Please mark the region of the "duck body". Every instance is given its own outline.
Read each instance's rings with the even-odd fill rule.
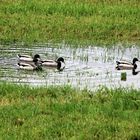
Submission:
[[[121,64],[132,65],[132,63],[128,61],[120,60],[121,61],[116,61],[116,64],[119,65]]]
[[[42,66],[55,67],[57,67],[57,62],[53,61],[45,60],[43,61],[42,62]]]
[[[17,63],[18,69],[27,70],[32,70],[30,71],[35,70],[42,70],[42,67],[39,65],[35,65],[37,64],[32,65],[27,63],[21,62],[20,62],[18,64]]]
[[[130,64],[120,64],[116,66],[116,69],[119,70],[131,70],[136,69],[137,65],[135,64],[136,65]]]
[[[44,66],[52,68],[57,68],[58,70],[62,70],[66,67],[65,66],[64,58],[60,57],[55,61],[53,60],[45,60],[40,62],[42,62],[42,66]]]
[[[35,70],[36,67],[31,65],[27,63],[20,62],[20,63],[17,64],[17,65],[19,69],[28,70]]]
[[[23,55],[19,54],[17,55],[18,61],[28,62],[32,62],[33,60],[33,58],[32,57],[28,55]]]
[[[29,55],[24,55],[18,54],[17,57],[18,57],[18,61],[23,62],[27,62],[25,63],[32,62],[37,59],[40,60],[40,55],[36,54],[33,56],[35,57],[33,57]]]
[[[128,61],[122,61],[124,60],[118,61],[116,61],[117,66],[116,67],[117,70],[133,70],[137,68],[137,66],[136,62],[139,61],[137,58],[134,58],[132,62],[132,63]]]

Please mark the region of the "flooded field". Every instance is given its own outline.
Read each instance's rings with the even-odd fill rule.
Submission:
[[[9,81],[15,83],[23,83],[32,85],[37,86],[44,85],[48,86],[49,85],[71,85],[78,88],[82,89],[87,88],[92,90],[97,88],[101,86],[113,87],[127,87],[140,88],[140,74],[133,75],[131,70],[123,71],[119,71],[115,69],[116,64],[116,60],[124,59],[132,61],[133,58],[136,57],[140,58],[140,50],[137,46],[133,46],[130,48],[123,48],[121,45],[115,46],[110,49],[99,47],[93,46],[89,46],[85,48],[79,48],[81,47],[76,48],[63,44],[57,44],[56,46],[51,44],[45,44],[43,45],[37,45],[31,48],[19,45],[4,46],[0,45],[0,81]],[[66,65],[64,71],[58,71],[57,69],[53,69],[43,68],[43,71],[31,71],[19,70],[17,67],[17,54],[30,54],[28,55],[40,54],[42,59],[52,59],[54,60],[59,57],[64,57]],[[126,81],[121,81],[121,73],[126,71],[127,77]]]

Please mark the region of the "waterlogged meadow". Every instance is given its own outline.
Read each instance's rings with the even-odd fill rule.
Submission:
[[[129,90],[125,89],[108,89],[104,87],[97,91],[93,92],[86,90],[79,91],[69,86],[65,86],[61,87],[58,86],[46,88],[47,87],[33,88],[26,86],[10,84],[2,83],[4,84],[0,84],[0,139],[66,139],[106,139],[113,140],[111,139],[123,140],[130,139],[135,140],[139,140],[140,138],[140,91],[135,90],[133,89]]]
[[[0,139],[30,139],[49,140],[54,139],[91,140],[140,140],[140,82],[139,84],[140,71],[134,74],[130,71],[123,72],[115,70],[115,66],[116,60],[123,58],[130,60],[134,57],[140,58],[139,46],[140,42],[140,1],[138,0],[64,0],[1,0],[0,3]],[[16,67],[17,60],[16,55],[20,53],[32,54],[39,53],[43,59],[50,58],[55,59],[61,55],[66,59],[66,68],[60,72],[56,70],[45,70],[42,72],[27,72],[18,70]],[[125,45],[112,45],[118,43]],[[111,49],[106,48],[111,46]],[[98,46],[107,46],[101,47]]]
[[[82,44],[86,43],[91,44],[99,44],[104,45],[116,43],[120,42],[123,43],[140,43],[140,0],[114,0],[116,1],[110,0],[103,1],[95,0],[88,0],[90,1],[82,0],[52,0],[39,0],[29,0],[31,1],[23,0],[1,0],[0,5],[0,39],[1,43],[14,42],[34,43],[39,42],[43,43],[50,42],[61,42],[63,41],[72,43],[72,42],[76,43],[77,42]]]

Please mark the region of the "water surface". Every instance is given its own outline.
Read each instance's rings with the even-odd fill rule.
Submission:
[[[68,45],[62,44],[52,45],[54,44],[46,44],[42,45],[37,45],[33,47],[27,47],[20,45],[12,45],[6,46],[0,45],[0,81],[9,81],[15,83],[23,83],[27,84],[40,86],[41,85],[71,85],[78,88],[82,89],[86,88],[91,89],[96,89],[101,86],[105,86],[113,88],[122,86],[123,87],[128,87],[139,88],[140,84],[139,80],[140,78],[140,74],[132,75],[132,70],[124,71],[117,71],[115,68],[116,64],[116,60],[125,59],[130,61],[135,57],[140,58],[140,50],[138,46],[133,46],[130,48],[125,48],[120,45],[109,48],[111,49],[106,48],[93,46],[89,46],[85,48],[74,48]],[[40,55],[42,59],[55,59],[59,57],[64,57],[66,65],[65,69],[61,72],[56,69],[52,69],[44,68],[42,72],[32,71],[18,70],[16,65],[17,63],[17,54],[26,54],[33,55],[37,53]],[[126,71],[127,77],[127,81],[121,81],[121,73]]]

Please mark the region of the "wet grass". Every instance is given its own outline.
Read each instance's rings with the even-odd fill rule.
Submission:
[[[131,89],[118,89],[110,90],[106,88],[100,88],[100,90],[93,92],[86,90],[80,91],[72,88],[68,86],[58,87],[44,87],[32,88],[28,86],[24,86],[11,84],[1,83],[0,86],[0,139],[68,139],[111,139],[109,140],[115,139],[119,140],[132,139],[140,139],[140,123],[140,91],[135,90]]]
[[[140,0],[134,0],[133,1],[127,0],[102,0],[104,1],[92,0],[87,1],[85,0],[77,0],[79,1],[71,0],[52,0],[54,1],[48,0],[29,0],[31,1],[23,0],[1,0],[0,5],[0,39],[1,43],[7,43],[23,42],[28,44],[32,43],[43,42],[61,42],[64,40],[69,43],[75,43],[77,42],[83,44],[97,44],[106,45],[120,42],[125,43],[140,43]]]

